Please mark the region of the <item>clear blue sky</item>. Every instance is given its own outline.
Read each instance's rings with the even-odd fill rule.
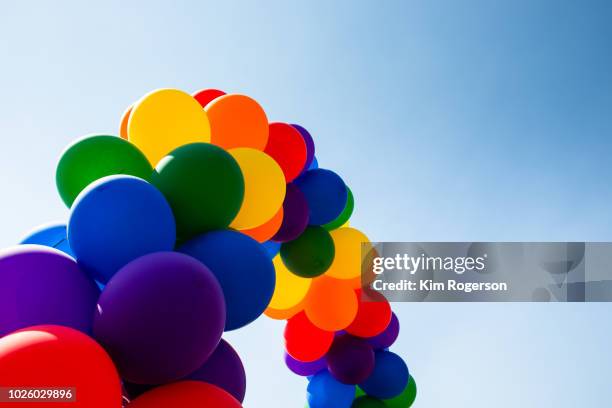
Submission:
[[[3,190],[0,217],[0,246],[12,245],[24,232],[37,224],[67,217],[54,185],[54,167],[59,154],[70,141],[87,133],[116,133],[120,114],[132,101],[156,87],[175,87],[190,91],[209,86],[250,95],[261,101],[271,119],[303,124],[315,136],[320,164],[341,173],[357,197],[354,224],[375,240],[612,240],[612,3],[608,1],[496,0],[408,0],[375,2],[340,1],[328,2],[133,1],[127,2],[0,2],[0,174]],[[476,407],[602,407],[612,398],[608,378],[611,365],[612,307],[604,304],[574,305],[396,304],[404,330],[397,349],[407,360],[422,392],[415,407],[467,406]],[[246,407],[302,407],[305,382],[284,370],[280,356],[282,327],[263,319],[251,327],[230,337],[243,356],[249,373]]]

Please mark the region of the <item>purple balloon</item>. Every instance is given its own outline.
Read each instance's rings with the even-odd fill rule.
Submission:
[[[375,364],[375,357],[373,349],[368,342],[362,339],[347,334],[336,338],[327,355],[327,366],[329,371],[337,381],[347,384],[357,384],[366,380],[371,374]]]
[[[302,172],[307,171],[310,167],[313,161],[315,153],[315,146],[313,138],[307,130],[301,126],[296,124],[292,124],[293,127],[298,130],[304,140],[306,145],[307,153],[306,162]]]
[[[392,345],[396,340],[399,334],[400,327],[399,326],[399,321],[395,313],[392,313],[391,321],[387,327],[383,332],[376,336],[372,337],[368,339],[369,344],[376,350],[386,349]]]
[[[284,355],[285,362],[288,368],[294,373],[301,376],[310,376],[315,374],[327,368],[327,364],[325,356],[321,358],[312,362],[302,362],[293,358],[287,353],[285,351],[285,357]]]
[[[272,240],[279,242],[287,242],[295,239],[301,235],[308,225],[309,219],[309,210],[305,195],[301,192],[299,188],[290,182],[286,189],[286,194],[283,205],[284,214],[282,223],[280,228]]]
[[[35,325],[50,324],[67,326],[91,334],[92,319],[99,293],[98,289],[93,280],[79,268],[75,260],[59,250],[39,245],[22,245],[0,251],[0,337],[19,329]]]
[[[99,300],[93,328],[94,336],[109,352],[124,379],[135,384],[160,384],[176,380],[190,374],[202,365],[211,355],[219,343],[225,324],[226,309],[221,287],[210,270],[194,258],[176,252],[157,252],[136,259],[119,270],[108,283]]]
[[[229,343],[222,339],[213,353],[203,365],[184,379],[187,380],[193,380],[206,382],[220,387],[232,395],[241,403],[244,399],[246,388],[246,376],[244,367],[239,356]]]

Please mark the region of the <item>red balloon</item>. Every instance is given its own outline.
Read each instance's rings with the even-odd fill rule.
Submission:
[[[361,289],[357,289],[356,292],[359,302],[357,315],[354,320],[345,330],[352,335],[364,338],[376,336],[384,331],[390,323],[392,314],[389,302],[379,293],[372,291],[368,291],[367,295],[363,294]]]
[[[179,408],[200,408],[204,407],[219,408],[240,408],[241,404],[232,396],[224,390],[211,384],[198,381],[181,381],[155,388],[141,395],[129,404],[129,408],[169,408],[174,407]]]
[[[49,408],[49,406],[63,406],[77,408],[122,408],[122,390],[118,373],[110,358],[101,346],[88,336],[76,330],[64,326],[42,325],[19,330],[0,339],[0,384],[4,387],[17,388],[26,387],[55,388],[64,390],[64,396],[68,397],[66,392],[69,387],[76,400],[58,405],[58,402],[51,403],[47,400],[32,402],[0,402],[0,406],[18,408]]]
[[[310,322],[305,313],[301,312],[287,321],[284,334],[286,351],[290,356],[299,361],[304,362],[311,362],[319,359],[325,355],[333,343],[334,337],[334,333],[320,329]]]
[[[226,94],[226,93],[220,90],[214,89],[203,89],[193,94],[193,97],[199,102],[202,107],[205,107],[209,103],[215,99]]]
[[[269,138],[264,152],[276,160],[283,171],[287,182],[294,180],[301,172],[306,162],[307,156],[307,148],[303,138],[297,129],[292,126],[285,123],[280,123],[270,123],[269,128]]]

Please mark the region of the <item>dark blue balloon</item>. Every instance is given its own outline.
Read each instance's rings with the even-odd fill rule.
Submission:
[[[355,386],[343,384],[334,379],[330,373],[326,371],[322,371],[311,378],[307,388],[307,395],[308,403],[310,408],[350,408],[355,394]]]
[[[387,351],[377,351],[375,354],[375,364],[373,372],[368,379],[359,385],[362,390],[369,396],[381,399],[389,399],[400,395],[407,385],[409,377],[409,370],[402,358],[394,353]]]
[[[321,169],[314,169],[306,172],[296,179],[294,183],[304,194],[308,203],[309,211],[309,221],[310,225],[324,225],[336,219],[343,211],[346,205],[348,197],[348,191],[344,182],[337,174],[329,170]]]
[[[55,248],[73,257],[74,255],[67,240],[67,229],[66,224],[60,223],[52,223],[37,227],[37,228],[29,233],[19,244],[35,244]]]
[[[262,245],[267,252],[271,260],[272,259],[280,252],[281,244],[280,242],[271,241],[267,241],[262,244]]]
[[[221,230],[207,233],[190,240],[180,247],[179,251],[189,255],[199,260],[209,268],[217,278],[222,288],[226,300],[227,312],[225,331],[233,330],[245,326],[260,316],[267,307],[272,297],[275,286],[275,271],[271,260],[263,246],[253,239],[241,233],[231,230]]]
[[[144,255],[155,252],[170,251],[174,248],[176,237],[175,221],[170,207],[163,195],[152,185],[137,177],[121,175],[105,177],[89,185],[77,198],[72,207],[68,227],[68,240],[79,264],[98,281],[104,284],[122,267],[131,261]]]

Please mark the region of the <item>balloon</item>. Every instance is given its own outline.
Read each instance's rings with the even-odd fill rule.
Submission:
[[[327,355],[327,365],[329,372],[333,375],[336,380],[346,384],[357,384],[366,380],[371,374],[374,367],[374,352],[371,346],[364,340],[352,336],[347,333],[336,338]]]
[[[125,110],[122,116],[119,129],[119,133],[121,138],[125,140],[128,140],[128,124],[131,113],[133,109],[133,104],[132,104]]]
[[[25,238],[23,238],[20,244],[33,244],[40,245],[57,249],[72,257],[75,257],[69,245],[67,237],[67,229],[66,224],[60,223],[49,223],[41,226],[29,232]]]
[[[342,212],[336,219],[331,222],[324,225],[323,226],[325,229],[330,231],[341,227],[348,222],[353,212],[354,208],[354,198],[351,190],[347,186],[347,194],[348,192],[347,202]]]
[[[372,291],[368,291],[367,294],[363,294],[361,289],[356,290],[358,301],[358,311],[354,320],[346,329],[347,332],[356,336],[364,338],[374,337],[380,334],[389,326],[391,319],[391,308],[389,303],[383,295],[377,292]]]
[[[387,405],[383,401],[367,396],[363,396],[354,400],[350,408],[387,408]]]
[[[4,387],[19,389],[23,387],[48,387],[70,389],[75,398],[72,402],[53,403],[43,400],[39,402],[1,402],[2,407],[13,408],[27,407],[31,408],[53,406],[67,406],[77,408],[121,408],[122,404],[121,382],[113,363],[102,347],[90,338],[80,332],[67,327],[47,325],[29,327],[0,338],[0,384]]]
[[[268,317],[277,320],[287,320],[293,317],[304,310],[304,299],[301,302],[294,306],[288,309],[273,309],[269,307],[263,313]]]
[[[403,392],[398,396],[394,398],[390,399],[384,400],[385,406],[388,408],[410,408],[414,402],[416,398],[417,394],[417,387],[413,377],[410,376],[407,384]]]
[[[37,245],[21,245],[0,251],[0,337],[21,328],[41,324],[54,324],[67,326],[87,333],[91,332],[92,319],[99,293],[95,284],[85,273],[81,271],[74,260],[58,250]]]
[[[319,167],[318,161],[316,157],[313,157],[313,160],[311,164],[307,170],[311,170],[318,169]]]
[[[305,143],[307,155],[306,153],[306,160],[302,172],[303,172],[309,169],[314,159],[315,149],[313,138],[307,130],[301,126],[296,124],[292,124],[293,127],[298,130],[303,139]]]
[[[297,306],[305,297],[308,292],[311,285],[311,280],[299,277],[289,271],[284,264],[279,255],[273,259],[276,275],[276,285],[274,293],[269,305],[269,309],[280,310],[287,310]]]
[[[315,280],[305,302],[305,312],[310,321],[316,326],[324,330],[331,331],[335,331],[342,330],[352,323],[357,313],[358,307],[357,298],[353,289],[345,282],[325,277],[322,277]]]
[[[68,240],[79,264],[99,282],[106,283],[122,266],[135,259],[148,253],[173,249],[176,237],[174,220],[171,209],[164,197],[155,187],[143,180],[132,176],[109,176],[94,182],[83,191],[73,205],[68,224]]]
[[[248,96],[236,94],[227,94],[216,99],[204,107],[210,121],[212,133],[211,142],[225,149],[231,149],[239,147],[247,147],[262,151],[265,149],[268,139],[268,120],[264,111],[258,103]]]
[[[250,323],[260,316],[267,307],[273,295],[275,286],[275,272],[273,264],[263,247],[253,239],[236,231],[226,230],[208,232],[189,241],[179,248],[179,251],[193,257],[201,262],[209,268],[218,280],[222,288],[226,304],[227,312],[225,331],[234,330]]]
[[[129,408],[167,408],[171,407],[190,408],[212,407],[217,408],[240,408],[241,404],[232,396],[222,389],[214,385],[197,381],[181,381],[174,383],[162,386],[149,391],[137,398],[129,404]]]
[[[398,317],[392,312],[391,320],[388,325],[383,332],[375,336],[368,339],[368,341],[374,349],[378,350],[388,348],[395,342],[399,334],[400,327]]]
[[[328,232],[320,227],[308,227],[297,239],[282,244],[280,254],[284,263],[291,272],[299,276],[307,278],[313,278],[321,275],[325,273],[334,260],[335,251],[333,241]]]
[[[89,184],[106,176],[122,174],[135,176],[146,180],[150,179],[152,168],[147,159],[137,147],[125,140],[115,136],[96,135],[84,138],[74,143],[65,150],[58,164],[56,172],[56,182],[59,194],[66,205],[70,208],[77,197]]]
[[[366,252],[371,246],[368,237],[359,230],[350,228],[342,228],[331,231],[330,234],[333,240],[335,249],[335,257],[326,275],[332,277],[339,279],[349,279],[358,278],[362,272],[362,262],[365,257]]]
[[[218,345],[225,322],[225,306],[221,287],[210,270],[192,257],[174,252],[159,252],[141,257],[123,267],[109,282],[99,299],[97,312],[94,316],[94,337],[105,347],[117,365],[123,378],[130,382],[142,384],[158,384],[173,381],[190,374],[206,361]]]
[[[287,184],[292,181],[303,171],[307,157],[307,147],[303,137],[298,130],[290,125],[285,123],[276,122],[269,125],[269,136],[267,144],[264,151],[278,163],[284,173]]]
[[[302,234],[308,225],[308,221],[309,211],[305,196],[292,182],[286,185],[286,193],[282,208],[284,213],[282,223],[278,230],[272,239],[276,241],[283,242],[294,240]]]
[[[268,221],[277,213],[282,206],[285,195],[286,186],[282,170],[272,158],[263,152],[249,148],[237,148],[229,151],[238,164],[244,178],[244,200],[239,212],[231,223],[232,227],[238,229],[249,229],[259,226]]]
[[[334,379],[326,370],[314,375],[310,381],[307,388],[308,396],[308,403],[311,408],[349,408],[353,400],[356,386],[343,384]]]
[[[408,382],[409,374],[408,369],[404,361],[397,355],[388,351],[377,351],[375,354],[375,367],[370,377],[359,385],[367,395],[381,399],[388,399],[396,397],[401,394]]]
[[[191,95],[176,89],[160,89],[146,95],[136,103],[131,113],[128,125],[128,139],[141,149],[150,162],[154,166],[167,154],[178,147],[186,144],[200,142],[209,142],[211,137],[211,131],[208,118],[201,106]]]
[[[240,230],[240,232],[251,237],[260,243],[263,243],[271,239],[278,231],[283,221],[284,215],[284,211],[282,206],[277,212],[270,220],[263,224],[257,227],[250,229]]]
[[[347,203],[348,194],[346,185],[338,175],[329,170],[319,169],[307,171],[294,181],[297,187],[305,194],[309,208],[309,223],[312,225],[323,225],[334,221],[343,211]]]
[[[225,95],[225,92],[215,89],[204,89],[194,93],[193,96],[203,108],[209,103],[215,99],[224,95]]]
[[[278,254],[279,253],[281,244],[277,242],[271,241],[267,241],[263,243],[262,244],[262,245],[267,252],[270,259],[274,259]]]
[[[232,156],[222,149],[214,145],[202,143],[195,143],[180,147],[173,151],[159,163],[152,177],[152,183],[164,194],[171,206],[177,223],[177,231],[180,238],[184,240],[207,231],[226,228],[235,217],[240,209],[244,195],[244,180],[239,166]]]
[[[287,367],[293,372],[298,375],[303,376],[311,376],[316,374],[321,371],[326,369],[327,365],[325,357],[319,359],[311,362],[305,362],[294,359],[292,356],[285,352],[284,356]]]
[[[334,340],[334,333],[320,329],[311,323],[303,312],[289,319],[286,325],[284,333],[285,343],[285,347],[288,354],[295,359],[304,362],[313,362],[325,356]]]
[[[205,382],[219,387],[223,389],[233,396],[237,401],[243,402],[246,390],[246,377],[244,367],[239,356],[233,348],[225,340],[221,339],[220,343],[212,354],[201,367],[186,377],[186,379]]]
[[[206,382],[218,386],[226,391],[239,401],[243,401],[246,389],[246,379],[243,365],[238,355],[235,351],[225,340],[221,339],[219,344],[213,353],[200,368],[182,379],[186,381],[190,380]],[[156,387],[158,385],[151,385],[135,384],[124,381],[124,387],[131,400]]]

